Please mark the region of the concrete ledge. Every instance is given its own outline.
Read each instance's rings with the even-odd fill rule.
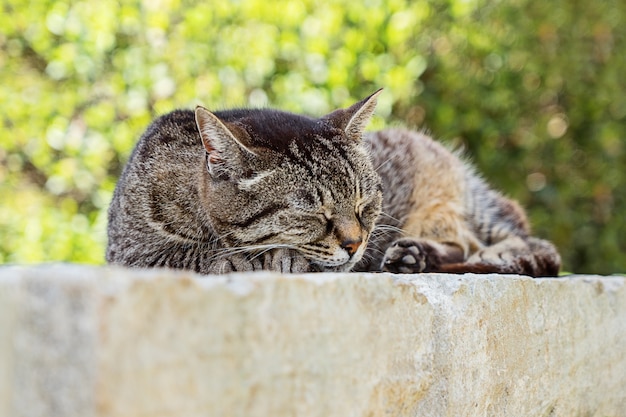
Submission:
[[[204,278],[183,273],[69,266],[49,266],[33,268],[0,267],[0,416],[90,417],[225,416],[319,417],[374,416],[626,416],[626,277],[582,277],[531,280],[525,277],[429,274],[406,276],[356,274],[287,276],[262,274]]]

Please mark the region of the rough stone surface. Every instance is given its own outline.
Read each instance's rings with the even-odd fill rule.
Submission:
[[[584,276],[556,279],[531,279],[526,277],[428,274],[409,276],[378,274],[319,274],[287,276],[262,274],[204,277],[165,271],[144,271],[60,265],[32,268],[0,267],[0,416],[94,417],[265,416],[331,417],[362,416],[518,416],[609,417],[626,416],[626,278]]]

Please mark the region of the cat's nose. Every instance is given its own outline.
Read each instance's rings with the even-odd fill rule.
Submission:
[[[350,256],[353,256],[359,248],[362,243],[362,238],[357,238],[359,239],[351,239],[345,240],[341,243],[341,247],[345,250],[347,251]]]

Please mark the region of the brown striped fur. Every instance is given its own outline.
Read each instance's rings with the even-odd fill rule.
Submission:
[[[336,111],[319,119],[272,110],[232,110],[212,113],[200,107],[193,111],[178,110],[156,119],[140,139],[118,183],[109,211],[107,262],[134,267],[165,267],[187,269],[206,274],[267,269],[285,272],[328,271],[387,271],[399,273],[438,272],[514,273],[538,276],[557,275],[561,263],[558,253],[551,243],[530,236],[528,223],[521,206],[489,188],[468,163],[422,133],[395,128],[363,135],[363,130],[373,112],[380,91],[349,108]]]
[[[367,257],[357,266],[357,270],[371,270],[379,267],[383,270],[398,273],[428,272],[477,273],[506,273],[536,276],[557,276],[560,266],[560,257],[555,247],[549,242],[530,236],[530,227],[523,209],[514,201],[491,189],[475,172],[471,165],[425,134],[402,129],[390,129],[365,135],[365,140],[372,148],[372,159],[383,182],[384,198],[382,214],[377,227],[388,232],[373,235]]]

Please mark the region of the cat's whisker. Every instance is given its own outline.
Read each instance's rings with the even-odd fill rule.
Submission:
[[[379,171],[379,169],[383,167],[385,165],[392,161],[392,160],[396,158],[396,156],[392,156],[390,157],[378,165],[375,169],[375,171]]]
[[[380,231],[389,232],[404,233],[404,230],[395,226],[385,224],[381,224],[376,226],[372,232],[373,233],[375,233]]]
[[[371,234],[374,246],[376,243],[374,242],[379,242],[391,239],[395,237],[403,237],[406,235],[404,231],[393,228],[381,228],[383,227],[375,229]]]
[[[255,245],[243,246],[228,248],[221,248],[212,250],[212,252],[215,252],[211,259],[218,259],[237,254],[246,253],[252,257],[248,259],[254,259],[259,256],[271,250],[281,248],[286,248],[291,247],[291,245],[273,244],[266,245]]]
[[[390,219],[398,223],[400,223],[400,220],[381,210],[380,215]]]
[[[270,251],[273,250],[281,248],[287,248],[290,246],[288,245],[270,245],[270,246],[266,248],[259,251],[252,252],[250,255],[249,260],[254,260],[265,254]]]
[[[373,258],[372,252],[375,252],[381,255],[384,255],[384,251],[377,247],[369,247],[367,251],[365,252],[364,256],[369,256]]]

